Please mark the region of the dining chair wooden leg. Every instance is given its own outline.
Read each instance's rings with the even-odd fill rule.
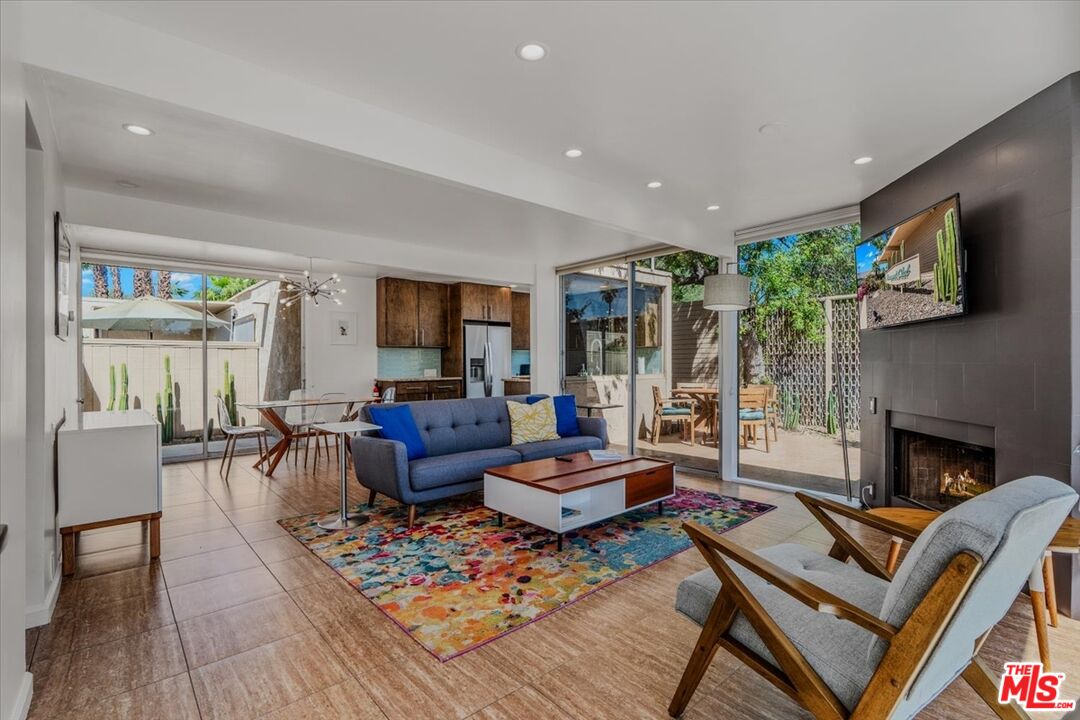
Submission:
[[[1045,672],[1051,672],[1050,650],[1047,627],[1045,597],[1045,587],[1043,583],[1043,563],[1041,559],[1032,570],[1029,576],[1028,587],[1033,614],[1038,652]]]
[[[1043,566],[1042,568],[1046,597],[1046,601],[1049,618],[1049,622],[1052,627],[1058,627],[1058,611],[1052,562],[1052,553],[1047,550],[1044,554]]]

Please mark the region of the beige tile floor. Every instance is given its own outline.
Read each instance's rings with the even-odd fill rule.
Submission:
[[[216,461],[165,466],[162,561],[150,563],[140,527],[110,528],[83,535],[75,577],[64,582],[52,624],[27,634],[27,650],[36,683],[31,718],[45,718],[214,718],[468,718],[662,718],[699,630],[672,610],[678,580],[705,565],[694,550],[680,554],[476,651],[440,665],[372,605],[283,532],[273,520],[302,513],[327,511],[336,505],[336,468],[323,461],[317,472],[283,464],[274,478],[265,478],[237,460],[227,483],[218,474]],[[807,716],[781,694],[721,650],[686,713],[687,718],[795,718]],[[792,495],[683,475],[681,483],[775,504],[778,509],[730,532],[728,536],[752,548],[790,540],[825,550],[829,539]],[[1030,613],[1022,597],[992,636],[982,654],[992,664],[1036,656]],[[1061,627],[1049,630],[1057,668],[1068,673],[1071,697],[1080,694],[1080,623],[1064,618]],[[964,684],[955,684],[923,716],[928,719],[993,717]],[[351,481],[352,497],[361,498],[360,488]]]

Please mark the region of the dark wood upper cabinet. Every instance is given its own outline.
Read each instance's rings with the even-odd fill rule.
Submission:
[[[512,309],[511,292],[510,287],[488,286],[488,320],[492,322],[507,323],[512,323]]]
[[[531,333],[530,329],[531,311],[531,296],[527,293],[514,292],[511,297],[512,309],[511,329],[512,349],[517,350],[529,350],[531,346]]]
[[[443,347],[447,345],[447,286],[439,283],[420,282],[398,278],[384,277],[377,280],[377,301],[376,305],[377,345],[381,347]]]
[[[488,286],[470,283],[460,283],[461,315],[463,320],[482,321],[487,321],[489,302]]]
[[[445,347],[447,343],[448,301],[448,286],[441,283],[425,282],[418,282],[418,325],[420,333],[420,345],[424,347]]]

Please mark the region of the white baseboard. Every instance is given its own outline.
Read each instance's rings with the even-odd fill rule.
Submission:
[[[25,616],[25,628],[32,628],[48,624],[51,620],[58,597],[62,579],[61,567],[58,563],[54,570],[53,579],[42,603],[38,605],[27,608]]]
[[[32,698],[33,690],[33,678],[32,674],[28,672],[24,672],[16,700],[8,720],[27,720]]]

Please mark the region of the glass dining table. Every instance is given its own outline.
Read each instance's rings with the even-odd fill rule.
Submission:
[[[289,449],[293,440],[319,436],[321,431],[309,428],[296,429],[285,421],[281,413],[290,408],[315,408],[321,406],[345,406],[343,418],[352,418],[355,406],[381,402],[379,397],[346,397],[336,396],[275,400],[247,403],[237,403],[239,406],[258,411],[265,421],[280,434],[280,439],[263,454],[253,466],[257,468],[266,464],[265,475],[270,477]]]

